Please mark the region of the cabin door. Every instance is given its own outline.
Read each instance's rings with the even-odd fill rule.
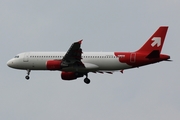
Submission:
[[[135,63],[136,61],[136,53],[131,53],[130,57],[130,61],[131,63]]]
[[[24,62],[28,62],[29,60],[29,53],[25,53],[24,56],[23,60]]]

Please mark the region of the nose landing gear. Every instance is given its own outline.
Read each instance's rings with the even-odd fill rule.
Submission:
[[[30,71],[32,71],[28,69],[27,72],[27,76],[24,77],[28,80],[30,79],[29,74],[30,76]]]

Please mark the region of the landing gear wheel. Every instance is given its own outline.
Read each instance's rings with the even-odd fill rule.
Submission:
[[[87,85],[88,84],[90,83],[90,79],[86,78],[85,77],[84,81]]]
[[[27,76],[25,76],[25,77],[28,81],[30,77],[29,77],[31,70],[27,69]]]
[[[25,76],[25,77],[28,81],[30,77],[29,76]]]

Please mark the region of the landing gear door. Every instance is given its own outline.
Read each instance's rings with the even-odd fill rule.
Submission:
[[[130,61],[131,63],[135,63],[136,61],[136,53],[131,53],[130,57]]]
[[[29,53],[25,53],[24,56],[23,60],[24,62],[28,62],[29,60]]]

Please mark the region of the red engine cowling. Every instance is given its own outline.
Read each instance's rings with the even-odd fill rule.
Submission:
[[[77,76],[75,72],[68,72],[62,71],[61,76],[62,79],[65,80],[72,80],[77,79]]]
[[[59,60],[50,60],[46,62],[46,68],[49,70],[60,70],[61,68],[61,62],[63,61]]]

